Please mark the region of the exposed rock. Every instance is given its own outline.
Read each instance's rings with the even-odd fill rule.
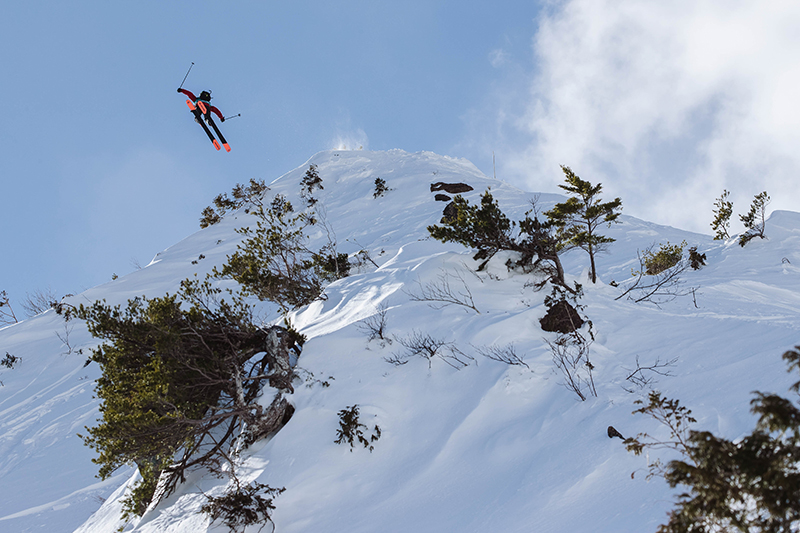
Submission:
[[[544,331],[557,332],[564,334],[570,333],[578,329],[583,325],[584,321],[580,316],[575,308],[568,301],[562,300],[551,307],[546,314],[540,321],[541,326]]]
[[[295,408],[281,393],[277,393],[269,406],[265,408],[259,405],[253,421],[245,428],[242,441],[246,447],[260,439],[272,436],[285,426],[293,416]]]
[[[266,330],[265,343],[266,361],[269,367],[269,383],[272,388],[277,389],[269,406],[258,405],[254,418],[246,426],[243,437],[243,444],[248,445],[258,440],[275,434],[290,420],[295,410],[294,406],[284,397],[284,393],[294,393],[292,381],[295,377],[294,368],[301,350],[288,330],[280,326],[272,326]]]
[[[439,193],[441,194],[435,194],[435,200],[438,201],[443,201],[447,202],[451,200],[451,197],[447,195]]]
[[[612,426],[608,426],[607,431],[608,436],[609,438],[613,438],[617,437],[621,439],[625,440],[624,436],[617,430]]]
[[[444,191],[451,194],[457,194],[472,191],[473,187],[463,183],[449,183],[439,182],[430,185],[431,192],[440,191]]]
[[[294,392],[291,382],[294,377],[293,367],[295,366],[298,353],[300,349],[296,344],[287,330],[280,326],[272,326],[266,331],[265,350],[268,355],[269,369],[271,373],[269,380],[271,386],[280,390],[284,390],[290,392]]]
[[[457,210],[454,202],[450,202],[443,210],[443,216],[440,223],[446,224],[454,220],[457,215]]]

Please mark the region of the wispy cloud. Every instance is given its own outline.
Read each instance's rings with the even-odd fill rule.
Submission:
[[[508,121],[509,109],[505,106],[499,111],[506,128],[514,129],[514,150],[508,150],[502,161],[506,176],[528,180],[531,188],[554,190],[563,178],[558,165],[566,164],[590,182],[602,181],[609,195],[621,196],[631,214],[708,233],[713,200],[726,188],[732,192],[736,212],[745,211],[754,194],[766,189],[773,196],[772,208],[800,210],[796,200],[800,197],[800,57],[800,5],[796,1],[706,0],[655,2],[648,0],[574,0],[561,3],[541,19],[534,40],[534,69],[518,120]],[[500,139],[513,137],[506,132]]]
[[[507,52],[501,48],[497,48],[492,50],[489,54],[489,61],[493,68],[499,68],[507,64],[509,60]]]

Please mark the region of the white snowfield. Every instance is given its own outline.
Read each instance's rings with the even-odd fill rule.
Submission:
[[[592,321],[595,341],[590,348],[597,394],[582,402],[564,385],[545,340],[555,336],[540,329],[546,291],[535,292],[529,275],[508,272],[501,256],[476,275],[471,250],[429,239],[426,226],[439,222],[445,203],[434,201],[432,182],[465,182],[475,189],[463,195],[474,203],[488,187],[510,219],[521,220],[536,195],[543,211],[564,197],[524,192],[483,175],[471,163],[428,153],[410,154],[399,150],[385,152],[325,151],[272,183],[265,200],[281,192],[300,209],[299,182],[310,164],[316,164],[325,189],[315,194],[342,253],[366,250],[378,267],[368,263],[325,289],[326,298],[294,313],[292,321],[309,339],[297,364],[307,382],[295,385],[293,418],[273,439],[256,443],[241,457],[240,477],[287,489],[275,500],[274,529],[281,533],[649,532],[663,522],[676,494],[660,478],[646,480],[648,457],[635,457],[605,431],[610,424],[627,437],[644,431],[667,436],[653,420],[631,413],[653,387],[692,409],[700,428],[734,439],[751,430],[755,420],[748,407],[754,389],[784,395],[795,377],[788,374],[780,355],[800,342],[800,212],[774,211],[766,223],[767,240],[754,239],[745,247],[626,216],[604,233],[616,239],[598,259],[598,284],[587,281],[588,255],[577,249],[563,257],[569,280],[584,285],[584,313]],[[8,353],[22,359],[13,369],[0,369],[0,531],[108,533],[121,526],[119,500],[137,472],[125,467],[105,482],[96,477],[94,454],[77,434],[95,423],[99,405],[93,394],[98,364],[84,366],[96,342],[78,319],[66,323],[51,310],[0,330],[0,357]],[[240,238],[233,229],[255,222],[243,209],[158,254],[147,267],[66,300],[75,305],[102,299],[118,305],[137,295],[156,297],[175,292],[181,279],[209,272],[235,250]],[[684,242],[706,254],[707,267],[684,274],[684,287],[697,290],[660,306],[616,298],[623,290],[610,282],[624,283],[638,265],[636,252],[654,244]],[[197,471],[177,491],[141,518],[126,525],[124,531],[188,533],[227,531],[198,512],[207,495],[221,495],[227,482]],[[389,336],[402,339],[419,332],[447,342],[475,360],[458,370],[442,359],[414,358],[399,367],[385,360],[404,351],[400,343],[369,342],[360,322],[383,306]],[[382,428],[373,451],[335,444],[339,410],[358,404],[363,424]],[[468,287],[477,311],[461,305],[435,306],[412,296],[445,275],[458,292]],[[644,389],[627,380],[638,360],[644,365],[677,359],[669,372]],[[512,346],[529,367],[512,366],[480,356],[481,348]],[[277,320],[277,310],[268,304],[258,304],[265,320]],[[375,179],[382,178],[391,191],[374,199]],[[313,249],[328,239],[322,227],[310,240]]]

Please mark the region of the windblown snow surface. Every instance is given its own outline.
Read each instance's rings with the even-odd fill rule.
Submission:
[[[295,312],[291,320],[309,339],[298,362],[300,377],[290,398],[297,412],[273,439],[256,443],[241,458],[240,477],[287,489],[275,500],[274,527],[279,533],[468,532],[648,532],[663,522],[676,494],[660,478],[646,479],[649,457],[629,454],[619,439],[608,439],[606,427],[613,424],[625,437],[644,432],[667,436],[658,423],[632,412],[653,387],[691,408],[701,428],[735,440],[754,427],[748,404],[753,390],[786,394],[792,380],[779,356],[800,342],[800,213],[773,212],[766,225],[767,240],[755,239],[745,247],[626,216],[604,233],[616,240],[598,260],[599,282],[587,281],[588,255],[576,249],[564,257],[569,280],[583,284],[585,313],[592,321],[595,338],[590,350],[598,396],[582,401],[566,387],[545,340],[555,336],[540,329],[546,291],[535,292],[530,275],[507,271],[500,256],[479,274],[469,249],[429,239],[426,226],[439,222],[445,203],[434,201],[431,182],[466,182],[475,189],[463,195],[474,203],[488,187],[510,218],[520,220],[535,196],[543,210],[564,197],[524,192],[481,174],[471,163],[429,153],[334,151],[321,153],[272,183],[266,199],[281,192],[300,207],[299,183],[309,165],[316,164],[325,189],[315,194],[342,253],[368,252],[373,261],[326,288],[327,298]],[[92,452],[77,435],[99,417],[93,386],[100,370],[86,359],[97,342],[77,319],[66,323],[51,310],[0,331],[0,351],[21,358],[19,365],[0,374],[0,531],[106,533],[120,528],[120,497],[137,476],[133,468],[123,468],[107,481],[98,480]],[[158,254],[146,268],[66,299],[74,305],[101,300],[121,305],[134,296],[174,294],[181,279],[208,273],[234,251],[241,237],[233,230],[254,222],[244,209]],[[637,265],[637,251],[657,243],[685,242],[707,255],[707,267],[684,274],[684,288],[697,290],[660,306],[615,298]],[[197,472],[161,504],[125,526],[125,531],[190,533],[227,530],[198,512],[206,496],[222,494],[228,481]],[[400,367],[386,361],[404,351],[399,341],[416,333],[444,341],[475,360],[459,370],[440,358],[414,358]],[[340,410],[358,404],[362,422],[383,431],[372,452],[334,443]],[[461,305],[437,306],[414,297],[445,276],[454,292],[471,293],[477,311]],[[675,360],[670,373],[641,388],[625,378],[636,368],[637,357],[642,366]],[[384,306],[390,343],[369,341],[362,322]],[[480,356],[485,347],[512,345],[528,366],[512,366]],[[279,313],[267,304],[258,304],[266,321],[276,321]],[[374,199],[375,179],[382,178],[391,190]],[[328,241],[322,226],[310,241],[312,249]]]

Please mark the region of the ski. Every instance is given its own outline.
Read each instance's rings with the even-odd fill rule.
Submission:
[[[203,116],[200,111],[190,100],[185,101],[189,107],[194,115],[197,121],[202,127],[214,146],[216,150],[220,150],[221,146],[203,121]],[[230,149],[226,148],[228,151]]]
[[[231,152],[231,148],[218,128],[214,121],[213,121],[209,115],[207,121],[212,127],[217,136],[227,152]]]

